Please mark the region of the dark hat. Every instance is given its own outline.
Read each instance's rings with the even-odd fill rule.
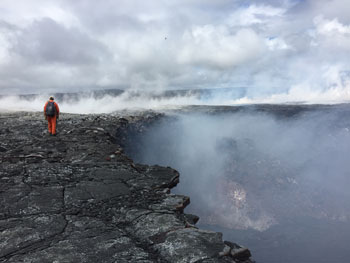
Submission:
[[[50,96],[49,100],[54,100],[54,97],[52,96]]]

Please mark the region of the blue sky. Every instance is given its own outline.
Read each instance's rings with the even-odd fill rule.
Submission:
[[[52,92],[117,87],[146,90],[160,90],[186,88],[248,87],[246,100],[255,99],[276,101],[309,99],[350,100],[350,72],[350,6],[347,0],[293,1],[283,0],[250,1],[220,0],[215,1],[203,0],[137,1],[133,0],[107,1],[30,0],[24,1],[2,0],[0,6],[0,93],[38,93],[46,91]]]

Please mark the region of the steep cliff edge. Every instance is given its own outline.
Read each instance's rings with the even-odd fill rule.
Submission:
[[[198,217],[184,214],[183,210],[189,203],[189,197],[171,194],[169,190],[179,182],[179,172],[169,168],[136,164],[124,154],[114,134],[122,129],[129,120],[111,115],[78,115],[62,114],[58,122],[58,136],[48,136],[42,113],[1,113],[0,118],[0,237],[0,262],[245,262],[249,263],[250,251],[230,242],[224,242],[220,233],[202,230],[195,227]]]

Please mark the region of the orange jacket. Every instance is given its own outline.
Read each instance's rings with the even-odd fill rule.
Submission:
[[[56,110],[56,116],[59,116],[59,108],[57,103],[52,100],[48,100],[50,101],[47,101],[44,107],[44,114],[46,117],[46,108],[49,102],[54,102],[54,103]]]

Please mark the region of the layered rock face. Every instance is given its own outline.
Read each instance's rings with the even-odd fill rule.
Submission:
[[[184,208],[189,204],[189,197],[171,194],[169,190],[179,182],[179,175],[177,171],[169,168],[136,164],[124,154],[118,142],[129,122],[143,121],[143,117],[134,118],[105,115],[76,115],[62,114],[58,123],[58,136],[48,136],[46,122],[41,113],[1,113],[0,118],[0,199],[0,262],[159,262],[251,262],[249,250],[230,242],[223,241],[220,233],[202,230],[195,227],[198,217],[183,213]]]

